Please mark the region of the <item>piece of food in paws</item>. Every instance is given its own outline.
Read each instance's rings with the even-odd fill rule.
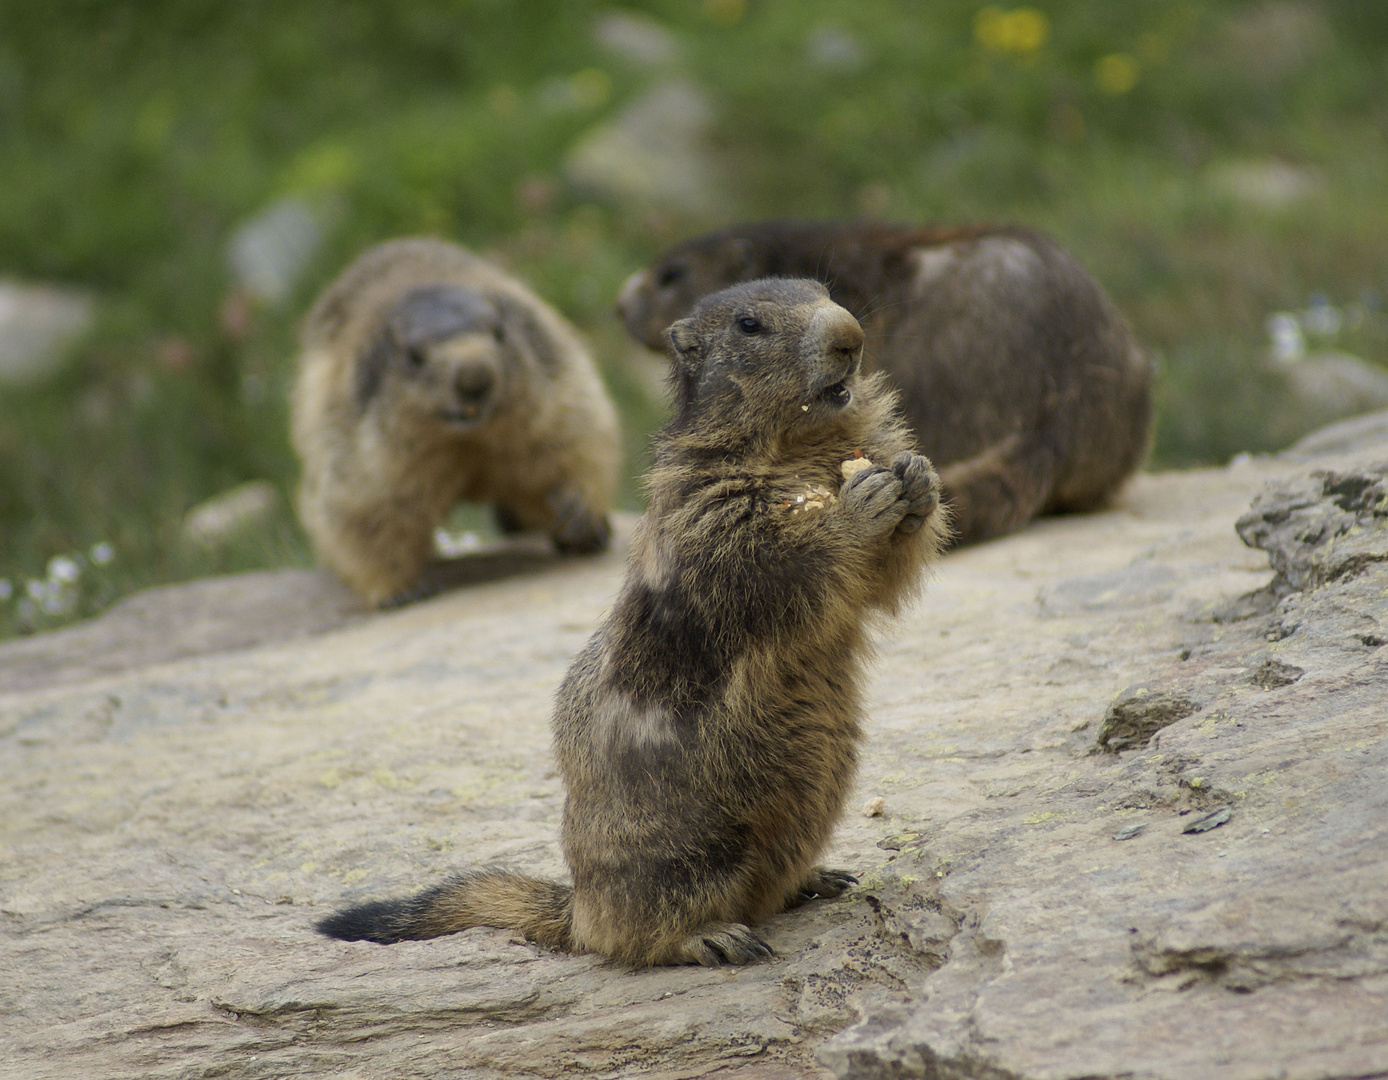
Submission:
[[[874,464],[871,460],[864,456],[861,450],[854,450],[854,456],[841,464],[841,472],[845,482],[858,473],[866,469],[872,468]]]

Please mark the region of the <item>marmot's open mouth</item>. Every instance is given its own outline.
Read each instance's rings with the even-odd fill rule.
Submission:
[[[825,388],[819,395],[820,400],[834,407],[841,408],[847,405],[851,400],[852,394],[845,381],[842,380]]]
[[[448,423],[464,425],[477,422],[481,417],[483,411],[481,405],[469,403],[441,411],[440,416]]]

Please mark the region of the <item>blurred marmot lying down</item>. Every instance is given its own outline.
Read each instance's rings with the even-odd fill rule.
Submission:
[[[602,954],[633,965],[750,963],[771,950],[751,926],[806,899],[835,896],[855,879],[818,865],[852,783],[861,731],[862,671],[871,617],[894,611],[914,590],[948,529],[934,469],[917,454],[881,378],[860,377],[862,328],[816,281],[751,282],[707,298],[671,329],[673,417],[657,438],[648,510],[637,530],[625,582],[611,612],[571,666],[558,692],[553,722],[555,758],[567,789],[561,840],[573,887],[497,870],[475,870],[406,899],[369,902],[331,916],[317,926],[331,937],[387,943],[450,933],[480,925],[512,928],[551,948]]]
[[[545,529],[560,551],[584,553],[606,549],[619,460],[616,416],[589,355],[572,327],[521,284],[458,246],[433,239],[404,239],[381,244],[362,255],[322,294],[305,320],[298,377],[292,400],[292,440],[303,465],[298,513],[319,557],[373,604],[407,598],[432,556],[433,533],[457,501],[490,503],[503,530]]]
[[[772,275],[813,277],[827,284],[832,298],[858,317],[866,333],[864,370],[884,370],[902,395],[902,407],[923,451],[939,469],[961,544],[1014,530],[1038,513],[1091,509],[1102,505],[1141,463],[1149,443],[1151,370],[1124,320],[1091,277],[1048,237],[1022,227],[924,228],[872,223],[769,223],[735,226],[688,240],[627,281],[616,304],[630,334],[651,348],[660,348],[665,327],[686,315],[700,297],[736,282]]]

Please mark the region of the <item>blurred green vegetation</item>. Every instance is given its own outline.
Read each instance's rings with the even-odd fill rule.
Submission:
[[[309,561],[289,507],[297,469],[285,435],[296,321],[316,292],[364,245],[402,233],[438,233],[499,257],[588,332],[627,421],[629,473],[637,475],[661,404],[609,313],[620,280],[678,237],[729,221],[765,216],[875,216],[907,221],[1021,220],[1051,231],[1087,265],[1127,314],[1159,365],[1159,410],[1153,467],[1185,466],[1283,446],[1317,421],[1299,410],[1266,362],[1268,314],[1303,308],[1315,293],[1349,314],[1331,346],[1388,364],[1388,326],[1378,304],[1388,282],[1388,6],[1356,0],[1240,2],[1061,0],[1017,6],[946,0],[642,0],[615,6],[588,0],[400,0],[384,3],[51,0],[0,5],[0,276],[84,286],[99,297],[100,317],[56,376],[30,385],[0,385],[0,575],[14,595],[0,598],[0,635],[82,616],[139,586],[213,572]],[[565,184],[561,165],[576,141],[672,73],[702,86],[714,106],[711,155],[721,184],[717,214],[599,199]],[[255,304],[234,289],[226,247],[237,225],[286,195],[300,196],[327,221],[326,240],[289,299]],[[188,508],[241,482],[264,478],[283,493],[278,513],[254,535],[210,550],[179,541]],[[654,21],[674,36],[679,56],[655,69],[623,57],[595,37],[597,21],[616,14]],[[20,611],[28,583],[43,580],[54,557],[75,559],[81,579],[46,616],[38,594]],[[110,544],[114,558],[85,568],[98,543]]]

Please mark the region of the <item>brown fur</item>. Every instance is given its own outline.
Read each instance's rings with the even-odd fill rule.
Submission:
[[[369,904],[332,917],[319,928],[337,937],[392,941],[489,924],[518,928],[544,944],[607,955],[631,964],[748,962],[771,951],[750,926],[812,896],[836,896],[853,878],[816,866],[852,784],[860,735],[862,665],[869,646],[865,625],[910,597],[948,530],[934,470],[917,454],[881,380],[860,375],[862,333],[856,321],[812,281],[757,281],[708,298],[670,330],[674,416],[657,438],[648,510],[636,533],[627,577],[613,610],[571,667],[559,691],[554,718],[555,753],[567,790],[562,839],[573,889],[493,871],[468,875],[409,900]],[[857,450],[874,464],[845,481],[840,468]]]
[[[363,254],[322,294],[305,321],[292,416],[293,442],[304,466],[298,506],[301,520],[319,556],[373,604],[397,599],[418,585],[432,554],[433,532],[460,499],[491,504],[504,528],[548,530],[560,550],[595,551],[606,547],[620,455],[615,413],[584,345],[570,325],[518,282],[457,246],[429,238],[384,243]]]
[[[1149,445],[1151,369],[1122,317],[1090,276],[1062,249],[1041,233],[1017,227],[927,228],[858,222],[810,224],[771,222],[729,228],[685,241],[627,281],[617,305],[630,334],[652,348],[660,347],[664,328],[685,315],[700,297],[740,281],[773,275],[813,277],[826,283],[832,297],[858,317],[866,331],[865,371],[883,370],[901,391],[904,411],[924,453],[939,467],[960,543],[977,541],[1015,529],[1039,513],[1092,509],[1105,503],[1140,464]]]

